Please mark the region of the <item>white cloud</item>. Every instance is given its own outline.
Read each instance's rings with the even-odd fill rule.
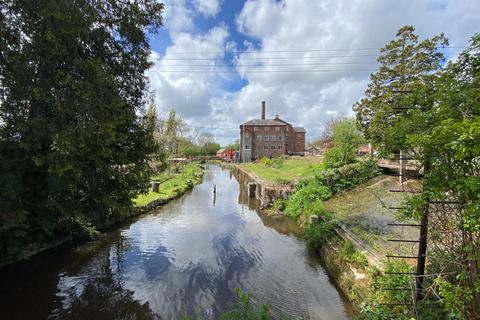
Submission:
[[[219,69],[213,63],[214,59],[222,59],[223,51],[228,32],[225,26],[218,26],[199,36],[188,33],[175,33],[172,40],[174,44],[167,48],[164,57],[155,51],[150,58],[154,61],[154,67],[147,72],[151,86],[155,91],[159,106],[169,108],[175,108],[180,115],[189,119],[201,118],[209,115],[211,107],[210,101],[213,97],[223,95],[221,84],[225,77],[216,73]],[[169,60],[179,58],[192,57],[191,54],[178,54],[178,52],[201,52],[193,56],[197,58],[213,58],[209,61]],[[202,69],[206,72],[168,72],[172,71],[187,71],[192,70],[191,63],[201,63],[206,66],[201,68],[195,67],[197,71]]]
[[[236,139],[239,124],[250,118],[259,116],[260,101],[266,100],[268,116],[278,115],[296,125],[304,125],[307,130],[307,139],[320,135],[323,125],[332,115],[351,114],[351,105],[362,96],[368,82],[370,72],[357,70],[376,70],[375,57],[363,56],[377,53],[370,51],[335,51],[301,52],[307,49],[381,48],[392,39],[399,28],[407,24],[414,25],[421,40],[444,31],[452,46],[466,46],[469,38],[478,28],[480,17],[480,2],[475,0],[456,1],[452,0],[387,1],[381,0],[327,0],[323,1],[297,0],[269,0],[247,1],[236,19],[236,26],[220,24],[215,28],[202,33],[191,24],[195,14],[183,0],[174,1],[172,12],[167,12],[166,24],[174,44],[168,49],[165,57],[157,57],[155,68],[149,73],[152,78],[152,86],[156,91],[162,106],[174,107],[184,116],[197,125],[227,127],[234,128],[212,131],[223,144]],[[176,62],[164,60],[176,52],[204,52],[195,56],[210,57],[214,59],[195,63],[212,63],[216,59],[221,59],[223,50],[234,51],[246,45],[250,50],[258,50],[258,54],[240,54],[236,60],[238,72],[247,84],[233,93],[222,89],[229,77],[216,66],[200,69],[220,72],[216,74],[206,73],[161,74],[168,64]],[[207,16],[213,16],[220,11],[218,1],[204,1],[194,0],[195,11]],[[255,40],[237,44],[228,35],[227,28],[235,28]],[[259,73],[260,70],[307,70],[303,73]],[[274,59],[255,59],[255,57],[296,57],[284,60]],[[309,72],[314,69],[342,71]],[[302,64],[298,66],[277,66],[280,64]],[[309,56],[321,56],[326,58],[313,59]],[[280,53],[286,51],[296,50],[300,52]],[[185,70],[178,66],[177,70]]]
[[[351,105],[362,96],[368,82],[370,71],[352,71],[355,70],[376,70],[376,64],[365,64],[376,61],[376,57],[365,57],[360,55],[375,54],[375,51],[337,51],[282,53],[277,51],[288,50],[358,48],[377,48],[382,47],[393,38],[397,30],[402,26],[408,24],[414,25],[421,39],[444,31],[449,38],[452,45],[464,46],[475,29],[477,22],[480,18],[480,2],[476,1],[409,1],[336,1],[310,1],[290,0],[286,1],[260,0],[246,2],[236,21],[238,30],[260,41],[261,45],[258,54],[241,54],[237,61],[239,65],[258,63],[256,67],[238,66],[239,73],[250,82],[229,102],[237,106],[245,117],[257,116],[260,100],[267,100],[267,112],[271,116],[278,113],[286,120],[306,127],[309,138],[319,135],[324,122],[336,114],[352,114]],[[267,73],[258,73],[259,70],[293,70],[348,70],[343,72]],[[297,57],[293,59],[251,60],[251,57]],[[277,66],[284,63],[293,64],[304,64],[303,66]],[[321,59],[310,59],[311,56],[328,57]],[[314,66],[305,64],[318,64]]]
[[[214,16],[220,11],[221,5],[221,1],[219,0],[193,0],[193,3],[196,7],[199,12],[206,16]]]
[[[170,33],[183,32],[188,31],[192,31],[194,26],[193,23],[194,12],[188,8],[186,0],[165,0],[163,2],[165,6],[165,11],[164,22],[165,26],[167,26]]]

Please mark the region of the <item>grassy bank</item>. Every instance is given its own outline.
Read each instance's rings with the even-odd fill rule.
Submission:
[[[280,158],[272,159],[268,159],[264,158],[254,163],[241,164],[242,167],[253,173],[262,179],[269,182],[282,184],[289,183],[295,183],[302,179],[312,175],[312,170],[317,169],[321,167],[320,158],[316,157],[306,157],[304,158],[292,158],[284,159]]]
[[[135,207],[142,208],[148,207],[148,205],[155,201],[162,200],[162,202],[166,202],[171,199],[175,198],[184,193],[195,185],[201,182],[202,176],[202,168],[196,163],[189,163],[181,167],[179,167],[172,171],[165,172],[152,177],[152,181],[160,182],[159,188],[158,192],[149,191],[148,193],[139,196],[133,200]]]

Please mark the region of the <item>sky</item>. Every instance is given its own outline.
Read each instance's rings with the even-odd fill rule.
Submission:
[[[447,60],[454,58],[475,32],[480,32],[480,1],[476,0],[267,0],[165,0],[164,25],[157,33],[148,35],[152,50],[151,59],[154,64],[147,74],[150,80],[150,88],[156,95],[157,108],[161,112],[173,108],[192,127],[192,133],[210,132],[222,146],[234,142],[238,137],[240,124],[252,118],[259,118],[261,101],[266,101],[267,119],[277,115],[296,126],[304,126],[307,131],[307,141],[320,136],[325,123],[332,117],[353,115],[352,105],[363,96],[371,73],[377,70],[379,49],[393,39],[398,29],[405,25],[413,25],[421,40],[443,32],[449,40],[450,48],[445,51]]]

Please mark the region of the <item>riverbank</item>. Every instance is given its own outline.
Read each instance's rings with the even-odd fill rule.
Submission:
[[[142,213],[166,203],[182,195],[194,186],[202,181],[203,171],[199,164],[192,162],[177,168],[175,173],[157,175],[152,178],[152,182],[159,182],[158,191],[154,191],[150,190],[148,193],[138,196],[133,202],[136,208]]]
[[[113,219],[107,219],[101,226],[95,227],[90,222],[73,218],[76,228],[69,233],[47,242],[30,244],[19,253],[8,258],[3,257],[0,261],[0,268],[19,261],[26,260],[36,255],[69,243],[81,243],[97,239],[104,232],[115,226],[168,202],[184,194],[194,186],[202,181],[203,169],[198,163],[193,162],[180,166],[176,166],[171,170],[159,174],[152,177],[150,181],[159,183],[159,192],[150,191],[146,194],[141,195],[132,201],[134,206],[131,210]]]
[[[400,239],[415,238],[415,229],[397,230],[389,228],[388,224],[398,222],[394,212],[387,207],[399,207],[403,200],[402,195],[391,193],[390,189],[399,189],[398,178],[381,175],[374,162],[365,161],[349,165],[336,169],[324,170],[320,164],[304,168],[303,179],[284,183],[274,183],[273,178],[268,181],[257,176],[260,171],[273,171],[268,167],[259,171],[258,167],[262,164],[252,164],[257,170],[249,171],[247,166],[239,166],[235,169],[251,179],[251,183],[264,184],[273,189],[295,184],[290,193],[272,197],[267,213],[271,215],[286,215],[305,228],[305,239],[309,248],[320,253],[326,269],[342,291],[359,311],[371,305],[378,309],[379,305],[374,304],[380,300],[388,303],[395,299],[384,293],[380,294],[372,288],[379,287],[379,276],[383,270],[388,269],[408,271],[408,264],[391,264],[385,256],[392,253],[404,253],[413,248],[387,242],[388,238]],[[415,182],[402,186],[406,188],[418,189],[419,186]],[[401,279],[407,288],[409,279]],[[263,194],[257,192],[255,196],[261,199]]]

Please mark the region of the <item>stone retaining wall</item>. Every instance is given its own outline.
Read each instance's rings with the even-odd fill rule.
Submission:
[[[294,187],[287,185],[280,185],[265,181],[253,173],[245,169],[238,165],[233,168],[234,173],[239,177],[239,183],[244,184],[247,190],[249,191],[248,184],[255,183],[255,197],[259,199],[262,207],[267,207],[273,205],[277,199],[287,199],[294,191]]]

